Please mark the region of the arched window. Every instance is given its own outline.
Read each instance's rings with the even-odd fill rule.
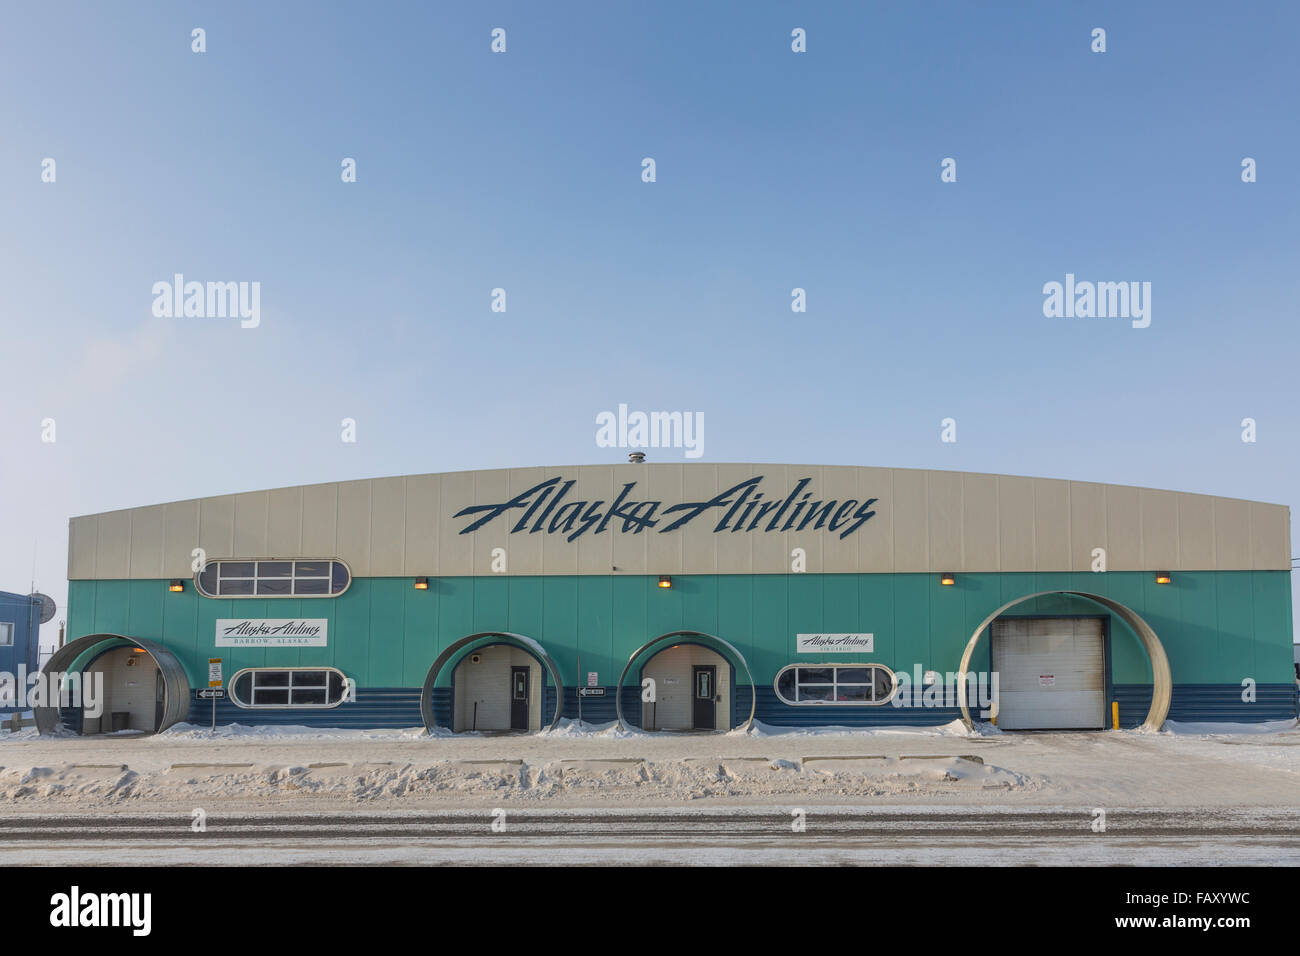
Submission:
[[[350,571],[342,561],[335,559],[222,559],[209,561],[195,577],[196,587],[200,594],[212,598],[256,598],[337,597],[348,588],[351,578]]]
[[[777,696],[783,703],[794,706],[828,705],[851,706],[876,706],[886,703],[893,697],[896,687],[895,677],[892,671],[882,664],[799,664],[786,666],[777,674],[774,685]]]
[[[238,706],[249,709],[284,708],[332,708],[342,703],[347,687],[347,680],[341,671],[333,668],[249,668],[237,672],[231,680],[231,699]]]

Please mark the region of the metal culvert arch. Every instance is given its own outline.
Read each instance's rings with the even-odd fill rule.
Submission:
[[[1165,722],[1171,701],[1172,679],[1167,656],[1155,632],[1136,612],[1111,598],[1088,592],[1069,590],[1050,590],[1025,595],[1004,604],[988,615],[974,631],[965,648],[957,677],[958,696],[963,722],[967,728],[973,727],[968,706],[968,667],[980,637],[993,621],[1010,608],[1039,597],[1057,595],[1074,596],[1097,604],[1117,615],[1137,634],[1145,649],[1151,665],[1153,680],[1153,694],[1148,714],[1140,729],[1158,732]]]
[[[117,634],[101,633],[81,637],[56,650],[40,672],[47,675],[62,674],[80,658],[92,652],[102,652],[122,647],[140,647],[151,657],[163,675],[164,685],[164,701],[162,719],[153,732],[159,732],[187,719],[191,703],[191,689],[185,669],[174,654],[158,642]],[[53,702],[32,706],[38,732],[43,735],[56,734],[67,727],[62,723],[58,687],[47,689],[47,695]]]
[[[555,729],[561,718],[564,686],[562,676],[556,664],[539,642],[526,636],[507,632],[491,631],[475,633],[455,641],[436,658],[429,670],[421,692],[420,709],[426,731],[432,733],[437,726],[433,711],[433,690],[437,679],[443,668],[459,651],[478,641],[490,640],[495,644],[508,644],[522,649],[537,659],[549,673],[556,690],[556,703],[552,721],[546,729]]]
[[[648,642],[633,652],[619,677],[615,690],[616,716],[621,729],[632,730],[626,722],[623,711],[622,690],[626,676],[638,659],[650,649],[662,643],[669,642],[682,638],[688,638],[731,659],[732,664],[738,663],[744,671],[751,689],[751,706],[749,715],[741,729],[748,731],[752,726],[756,711],[756,689],[752,674],[744,657],[738,649],[724,639],[702,632],[690,630],[681,630],[666,633]]]

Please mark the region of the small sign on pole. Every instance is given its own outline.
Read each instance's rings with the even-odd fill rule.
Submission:
[[[587,687],[595,687],[599,685],[598,676],[598,672],[587,672]]]
[[[222,662],[222,658],[209,658],[208,685],[208,693],[200,692],[199,697],[210,697],[212,701],[212,723],[211,728],[215,731],[216,700],[220,697],[224,697],[223,687],[224,683]]]

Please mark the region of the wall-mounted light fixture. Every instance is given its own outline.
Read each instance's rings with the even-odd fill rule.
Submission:
[[[672,580],[670,575],[660,575],[658,579],[658,588],[670,589],[672,586]]]
[[[1157,571],[1155,579],[1157,584],[1167,584],[1171,583],[1171,576],[1170,572],[1164,571]]]
[[[414,589],[421,590],[428,590],[429,586],[429,582],[427,577],[416,577],[414,583]]]
[[[951,572],[945,572],[941,574],[940,581],[941,585],[946,586],[951,586],[955,585],[955,575]]]
[[[169,592],[184,592],[184,582],[180,579],[172,579],[169,584]]]

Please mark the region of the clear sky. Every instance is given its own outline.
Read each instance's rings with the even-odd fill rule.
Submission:
[[[1300,452],[1295,373],[1300,318],[1297,3],[371,3],[41,3],[7,4],[0,33],[0,449],[0,590],[26,591],[32,581],[64,604],[68,516],[177,499],[310,482],[447,470],[622,461],[626,451],[596,447],[596,414],[618,408],[702,412],[706,425],[702,461],[781,461],[956,469],[1124,483],[1294,504]],[[260,282],[260,326],[228,318],[155,318],[152,286],[181,272],[187,280]],[[1043,285],[1078,280],[1151,282],[1151,326],[1138,330],[1123,318],[1045,318]],[[941,419],[957,420],[957,442],[940,441]],[[957,182],[941,182],[941,160],[955,158]],[[341,182],[342,159],[356,159],[356,183]],[[807,312],[791,312],[793,288],[806,289]],[[793,29],[806,29],[807,53],[791,51]],[[506,312],[491,311],[492,289],[506,289]],[[191,51],[193,28],[206,30],[206,53]],[[1257,442],[1240,440],[1246,417],[1257,420]],[[356,442],[341,441],[342,419],[356,420]],[[1243,158],[1255,159],[1257,182],[1242,182]],[[1095,27],[1106,29],[1106,52],[1091,52]],[[506,30],[506,53],[489,48],[496,27]],[[656,182],[642,182],[643,158],[656,160]],[[42,182],[44,159],[55,160],[55,182]]]

